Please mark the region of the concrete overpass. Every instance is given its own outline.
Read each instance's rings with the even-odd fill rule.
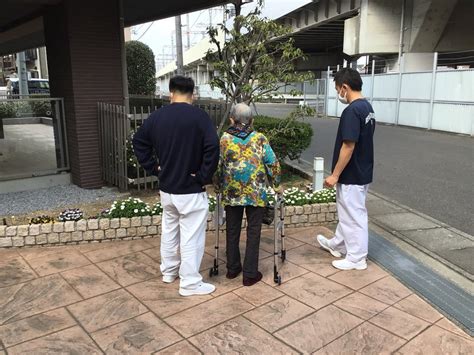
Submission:
[[[445,52],[474,50],[474,38],[471,34],[474,29],[472,18],[474,11],[474,1],[470,0],[312,0],[305,5],[281,17],[278,21],[290,26],[297,45],[309,55],[309,61],[300,63],[298,67],[302,70],[324,70],[330,65],[342,64],[342,59],[353,60],[366,55],[394,58],[401,54],[405,55],[405,70],[431,70],[433,63],[433,52]]]

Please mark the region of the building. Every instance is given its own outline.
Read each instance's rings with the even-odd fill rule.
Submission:
[[[124,44],[124,28],[147,22],[225,4],[224,0],[184,0],[172,2],[166,2],[151,0],[104,0],[100,1],[88,0],[79,1],[69,0],[41,0],[31,1],[20,0],[2,2],[2,13],[9,16],[0,16],[0,56],[22,51],[32,48],[46,47],[51,96],[59,100],[58,113],[66,123],[57,133],[64,147],[64,157],[67,162],[66,166],[53,169],[45,173],[50,184],[59,178],[64,179],[58,172],[66,173],[73,183],[85,188],[95,188],[103,186],[101,155],[101,143],[99,131],[98,103],[124,104],[127,94],[127,89]],[[26,181],[15,182],[16,185],[25,185]],[[35,175],[32,171],[29,176]]]
[[[43,46],[38,48],[28,49],[24,51],[25,53],[26,65],[29,78],[41,78],[48,79],[48,68],[47,61],[46,48]],[[8,54],[10,55],[0,56],[0,86],[5,86],[8,77],[13,73],[18,73],[17,60],[17,54]]]

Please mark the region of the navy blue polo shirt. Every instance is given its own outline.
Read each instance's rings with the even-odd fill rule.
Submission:
[[[353,101],[345,108],[340,119],[333,155],[332,171],[333,172],[339,157],[340,150],[344,141],[348,141],[355,142],[355,148],[351,158],[348,164],[343,171],[339,178],[338,183],[356,185],[365,185],[371,183],[373,179],[374,155],[373,137],[376,123],[373,109],[370,103],[366,100],[361,98]]]

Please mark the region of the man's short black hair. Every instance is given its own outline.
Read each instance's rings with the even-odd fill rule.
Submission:
[[[171,78],[169,84],[169,91],[172,92],[178,92],[182,94],[193,94],[195,85],[193,79],[189,77],[186,77],[178,75]]]
[[[353,69],[349,68],[343,68],[337,72],[334,76],[334,81],[336,85],[340,87],[344,84],[348,85],[352,90],[357,91],[362,91],[362,85],[363,83],[359,72]]]

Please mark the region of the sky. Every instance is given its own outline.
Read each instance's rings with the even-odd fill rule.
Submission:
[[[175,19],[174,17],[147,23],[132,27],[132,39],[141,41],[148,45],[153,51],[158,65],[174,60],[173,54],[175,53],[174,44],[174,39]],[[187,20],[189,17],[190,32],[189,36],[191,44],[196,43],[205,36],[206,27],[209,26],[211,17],[214,25],[221,22],[223,18],[223,11],[222,7],[210,9],[190,13],[189,15],[182,14],[181,19],[182,23],[183,45],[185,51],[187,44]],[[306,4],[311,2],[311,0],[266,0],[262,15],[271,18],[277,18],[288,12],[298,8]],[[243,11],[249,11],[254,8],[254,4],[250,3],[244,7]]]

